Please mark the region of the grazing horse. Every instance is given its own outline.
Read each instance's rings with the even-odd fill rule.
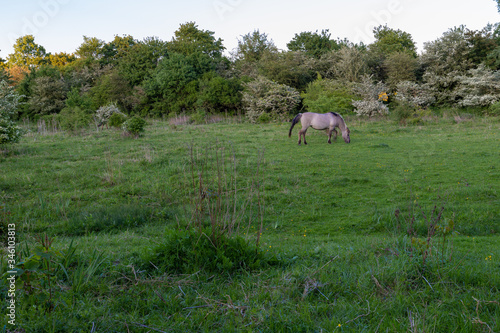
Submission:
[[[307,130],[310,125],[313,129],[320,130],[328,129],[328,143],[331,144],[331,140],[332,132],[335,132],[334,140],[336,139],[337,135],[336,127],[340,128],[343,138],[346,143],[350,143],[350,131],[341,115],[334,112],[330,112],[325,114],[307,112],[305,113],[300,113],[292,120],[292,124],[289,131],[289,137],[291,136],[293,127],[300,121],[303,128],[299,132],[299,139],[298,144],[301,145],[301,137],[303,134],[304,140],[304,144],[307,144],[305,136]]]

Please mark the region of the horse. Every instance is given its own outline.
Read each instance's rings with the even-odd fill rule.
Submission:
[[[292,124],[289,131],[289,137],[291,137],[293,127],[300,121],[303,128],[299,132],[299,139],[298,144],[301,145],[301,137],[303,134],[304,140],[304,144],[307,144],[305,136],[307,130],[310,125],[313,129],[320,130],[328,129],[328,143],[331,144],[331,140],[332,132],[335,132],[334,141],[337,137],[337,132],[335,129],[337,126],[341,130],[343,139],[346,143],[350,143],[350,131],[341,115],[335,112],[331,112],[324,114],[315,113],[309,112],[304,113],[300,113],[295,116],[292,121]]]

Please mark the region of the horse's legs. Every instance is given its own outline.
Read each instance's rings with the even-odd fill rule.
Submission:
[[[300,130],[298,136],[299,134],[299,139],[298,144],[300,145],[301,143],[301,139],[303,135],[304,140],[304,144],[307,145],[307,144],[305,136],[307,128],[306,129],[302,129]]]
[[[336,141],[338,133],[335,128],[334,130],[333,128],[334,136],[334,141]]]
[[[337,130],[336,132],[335,128],[331,129],[328,132],[328,143],[331,144],[331,141],[332,133],[335,133],[334,137],[334,141],[336,141],[337,135]]]

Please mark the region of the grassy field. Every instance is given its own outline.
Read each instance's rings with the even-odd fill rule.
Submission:
[[[215,331],[286,332],[500,332],[500,149],[500,120],[496,118],[476,118],[465,121],[441,118],[421,126],[402,127],[387,120],[370,121],[346,118],[351,131],[351,144],[345,144],[342,139],[329,146],[324,132],[308,130],[308,145],[297,146],[297,128],[288,139],[289,123],[255,125],[226,122],[202,125],[172,125],[165,121],[151,121],[144,136],[136,140],[113,130],[89,131],[75,135],[64,133],[37,133],[35,129],[14,146],[3,148],[0,158],[0,212],[3,224],[16,224],[17,260],[25,263],[17,282],[16,327],[8,324],[6,315],[0,318],[0,331],[9,332],[210,332]],[[196,265],[176,271],[164,270],[170,259],[159,256],[163,245],[174,240],[189,242],[188,233],[178,231],[190,223],[197,210],[206,226],[211,215],[191,204],[197,202],[197,179],[200,168],[206,169],[206,191],[216,191],[217,172],[239,190],[229,198],[239,204],[254,194],[252,203],[241,217],[241,229],[232,235],[248,239],[250,252],[260,232],[258,259],[251,268],[196,269]],[[7,247],[2,254],[0,290],[3,299],[7,299]],[[214,260],[206,253],[197,253],[202,262]],[[2,302],[1,313],[7,313],[7,302]],[[5,227],[1,242],[6,244]]]

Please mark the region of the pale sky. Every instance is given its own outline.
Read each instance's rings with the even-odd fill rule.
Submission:
[[[367,44],[373,41],[373,27],[386,24],[392,29],[400,29],[411,34],[418,47],[418,52],[422,52],[424,42],[436,40],[447,30],[462,24],[473,30],[481,29],[489,23],[500,22],[495,0],[356,0],[342,1],[312,0],[304,1],[292,0],[284,1],[262,0],[182,0],[178,1],[130,0],[32,0],[12,1],[0,0],[0,57],[5,58],[12,52],[15,39],[26,34],[34,34],[36,44],[44,46],[47,52],[74,52],[83,41],[83,36],[96,37],[109,43],[116,35],[130,35],[139,40],[149,36],[155,36],[165,41],[170,41],[181,23],[195,21],[200,29],[214,31],[216,37],[222,39],[228,52],[237,46],[238,38],[257,29],[269,36],[280,49],[286,50],[286,45],[296,33],[328,29],[333,38],[346,38],[355,43],[363,42]]]

